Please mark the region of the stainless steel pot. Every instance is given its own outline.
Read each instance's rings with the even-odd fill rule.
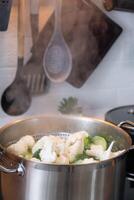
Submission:
[[[120,128],[109,123],[94,119],[81,117],[51,116],[39,116],[17,121],[0,129],[0,144],[5,147],[12,142],[27,134],[36,135],[46,135],[50,133],[62,131],[67,132],[73,132],[82,130],[86,130],[92,135],[111,135],[118,143],[120,149],[125,149],[127,150],[118,157],[98,163],[81,165],[51,165],[29,161],[20,158],[16,156],[7,154],[0,148],[0,157],[1,185],[1,199],[4,200],[123,200],[123,195],[125,179],[125,165],[127,153],[131,146],[131,138],[125,131]]]

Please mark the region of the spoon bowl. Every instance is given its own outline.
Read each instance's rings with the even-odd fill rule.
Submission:
[[[25,84],[24,80],[15,80],[4,92],[1,99],[1,104],[3,109],[7,114],[12,115],[20,115],[24,113],[29,107],[31,103],[31,97],[27,88]]]
[[[64,39],[61,29],[61,16],[62,0],[55,0],[55,23],[54,32],[46,50],[44,55],[43,62],[44,69],[47,76],[52,82],[62,82],[66,80],[71,72],[72,68],[72,56],[69,48]]]

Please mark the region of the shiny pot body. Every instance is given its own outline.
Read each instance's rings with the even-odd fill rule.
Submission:
[[[1,177],[0,181],[1,187],[1,199],[4,200],[123,200],[123,195],[125,179],[125,174],[126,152],[116,158],[105,161],[99,163],[80,165],[46,165],[46,164],[29,161],[15,157],[11,158],[17,163],[22,164],[24,171],[24,175],[23,173],[19,175],[16,173],[8,173],[12,171],[7,169],[6,173],[1,172]],[[39,117],[36,117],[19,121],[9,125],[2,128],[0,132],[0,141],[3,146],[5,146],[11,142],[16,140],[23,136],[28,134],[35,135],[47,135],[50,133],[55,133],[60,131],[73,132],[77,131],[84,130],[88,131],[91,135],[110,135],[118,141],[122,148],[129,149],[131,145],[131,140],[128,134],[127,134],[121,129],[115,126],[105,122],[93,119],[87,118],[75,117],[53,116],[43,116]],[[8,166],[4,163],[5,159],[2,159],[0,166],[0,170],[5,172],[5,168],[13,167],[12,161]]]

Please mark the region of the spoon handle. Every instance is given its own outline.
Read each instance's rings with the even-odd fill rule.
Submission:
[[[18,58],[17,69],[16,76],[19,80],[20,77],[22,77],[22,70],[24,58],[24,47],[25,31],[25,24],[26,20],[25,15],[26,4],[26,0],[19,0],[18,3],[18,25],[17,23],[18,29],[17,37],[18,47]]]
[[[24,44],[25,28],[25,14],[26,4],[25,0],[19,0],[18,3],[18,56],[19,58],[23,58],[24,56]]]
[[[31,25],[32,39],[33,47],[34,47],[37,40],[37,39],[39,32],[39,17],[40,1],[38,0],[30,0],[30,19]]]
[[[61,33],[61,18],[62,4],[62,0],[55,0],[55,21],[54,34],[59,33]]]

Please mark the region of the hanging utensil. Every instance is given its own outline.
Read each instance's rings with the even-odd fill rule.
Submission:
[[[9,86],[7,88],[4,92],[2,96],[1,103],[3,109],[7,114],[12,115],[18,115],[22,114],[27,111],[31,103],[31,97],[28,89],[25,82],[22,72],[24,57],[24,42],[25,16],[25,0],[19,0],[18,3],[18,59],[17,70],[15,78],[12,84]]]
[[[38,50],[35,45],[38,38],[39,32],[39,14],[40,4],[39,0],[30,0],[30,19],[32,38],[32,44],[33,42],[32,51],[32,56],[28,62],[23,68],[24,70],[24,76],[27,83],[27,87],[28,87],[32,95],[38,95],[44,93],[44,91],[46,92],[48,84],[46,78],[42,63],[42,60],[38,58],[39,53]]]
[[[30,0],[30,16],[31,28],[32,36],[33,48],[32,50],[35,55],[35,51],[33,51],[34,49],[34,44],[35,44],[38,37],[39,31],[39,17],[40,1],[38,0]]]
[[[46,50],[44,56],[43,61],[43,65],[47,76],[51,81],[56,82],[62,82],[66,80],[70,74],[70,73],[72,69],[72,56],[70,50],[63,37],[61,29],[61,16],[62,0],[55,0],[55,23],[54,32]]]
[[[10,16],[12,4],[12,0],[0,0],[0,31],[6,31],[8,27]]]

